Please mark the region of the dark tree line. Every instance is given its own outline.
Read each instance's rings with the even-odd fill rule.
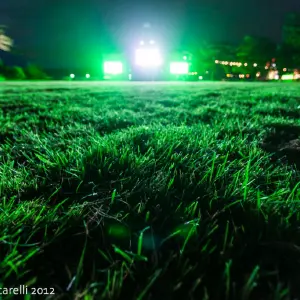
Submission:
[[[196,59],[196,68],[203,74],[206,70],[210,70],[212,80],[218,69],[222,68],[224,73],[237,72],[243,73],[241,72],[254,73],[252,75],[258,71],[265,72],[265,65],[271,65],[275,58],[277,69],[279,70],[300,68],[300,14],[293,13],[286,16],[282,31],[282,42],[278,44],[268,38],[255,36],[246,35],[238,45],[233,45],[226,43],[214,43],[200,42],[197,46],[193,46]],[[246,62],[250,64],[257,64],[260,68],[250,68],[243,65],[239,67],[227,65],[216,65],[215,60],[231,61],[236,62]]]
[[[195,69],[202,74],[209,73],[208,78],[215,79],[217,73],[221,70],[223,74],[232,72],[245,73],[250,73],[251,77],[255,77],[256,72],[266,73],[265,68],[266,64],[272,64],[275,57],[278,70],[300,68],[300,13],[287,14],[282,30],[282,41],[278,44],[267,38],[247,35],[236,45],[232,45],[227,43],[209,43],[204,41],[200,42],[195,41],[188,48],[193,55],[193,64]],[[30,65],[23,69],[17,66],[7,67],[0,60],[0,74],[5,77],[10,79],[46,79],[47,77],[44,72],[36,66]],[[10,51],[13,41],[5,34],[4,30],[0,26],[0,51]],[[243,65],[239,67],[227,65],[216,65],[215,60],[242,62],[246,62],[250,64],[257,64],[258,68],[251,68]]]

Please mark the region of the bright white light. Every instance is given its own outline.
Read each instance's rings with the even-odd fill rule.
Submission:
[[[129,74],[128,77],[129,80],[133,79],[132,78],[132,74]]]
[[[70,74],[71,79],[72,78],[75,78],[75,75],[74,74]]]
[[[244,66],[248,66],[248,64],[246,63],[244,63]]]
[[[203,80],[203,76],[199,76],[199,80]]]
[[[150,40],[150,44],[154,44],[156,42],[154,40]]]
[[[86,78],[90,78],[90,74],[86,74]]]
[[[144,67],[157,67],[161,65],[162,63],[162,59],[160,53],[158,49],[137,49],[136,52],[136,56],[135,61],[137,65]]]
[[[279,75],[278,74],[274,76],[274,78],[275,80],[279,80]]]
[[[144,45],[144,41],[140,41],[140,45]]]
[[[188,74],[188,70],[189,66],[187,62],[171,62],[170,65],[170,73],[173,74]]]
[[[254,63],[253,66],[256,67],[257,67],[257,63]]]
[[[187,56],[183,56],[183,59],[186,60],[187,60]]]
[[[113,75],[122,74],[123,72],[123,66],[122,62],[114,61],[106,61],[108,62],[104,62],[104,72],[105,74],[109,74]]]

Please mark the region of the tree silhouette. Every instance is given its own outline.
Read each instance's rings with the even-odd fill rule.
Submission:
[[[215,60],[224,60],[233,61],[235,58],[235,54],[236,50],[234,46],[230,44],[222,42],[223,43],[209,43],[205,41],[202,41],[197,48],[195,46],[195,53],[197,58],[196,61],[197,69],[203,74],[209,70],[209,76],[211,80],[215,79],[221,68],[223,73],[228,73],[231,67],[228,65],[216,65]]]
[[[300,13],[291,13],[286,15],[286,16],[283,28],[283,42],[280,48],[280,56],[286,67],[300,67]]]
[[[245,36],[238,47],[237,56],[240,61],[245,62],[256,63],[265,66],[266,62],[271,60],[276,54],[277,45],[269,39],[263,37]]]

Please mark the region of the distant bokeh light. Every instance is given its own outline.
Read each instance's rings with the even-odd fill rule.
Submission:
[[[286,74],[282,75],[282,78],[280,79],[285,80],[293,80],[294,78],[294,74]]]
[[[0,29],[0,50],[5,51],[10,51],[13,44],[13,43],[12,39],[5,35],[2,29]]]

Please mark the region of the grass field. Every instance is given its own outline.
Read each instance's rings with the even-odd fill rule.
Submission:
[[[22,284],[55,289],[55,296],[39,296],[44,299],[176,299],[236,300],[241,299],[300,299],[300,84],[278,83],[65,83],[61,82],[39,83],[1,83],[0,114],[0,287],[13,287]]]

